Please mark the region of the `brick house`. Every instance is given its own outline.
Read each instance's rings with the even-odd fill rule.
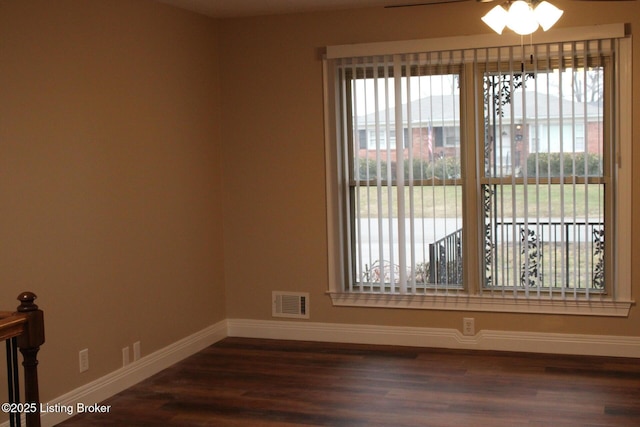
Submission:
[[[486,146],[485,155],[489,156],[489,164],[494,164],[507,174],[520,173],[530,153],[603,153],[603,138],[602,107],[595,103],[577,104],[550,94],[527,92],[523,103],[522,90],[513,94],[513,102],[502,107],[502,113],[496,112],[495,119],[488,122],[486,135],[493,141],[495,134],[497,143]],[[403,117],[412,117],[410,125],[407,120],[402,126],[402,157],[407,159],[411,148],[411,158],[431,161],[438,158],[454,156],[460,148],[461,138],[458,96],[445,95],[418,99],[410,104],[410,111],[403,105]],[[361,159],[375,159],[377,148],[381,161],[396,161],[398,156],[398,141],[394,120],[386,126],[385,117],[396,117],[394,108],[379,113],[377,119],[375,114],[355,117],[359,150],[358,155]],[[536,116],[545,118],[536,120]]]

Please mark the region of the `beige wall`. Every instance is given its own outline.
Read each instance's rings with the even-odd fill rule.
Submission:
[[[17,296],[21,290],[34,290],[45,313],[46,343],[41,350],[41,398],[46,401],[122,367],[122,348],[140,339],[144,356],[225,318],[222,249],[221,171],[217,26],[214,20],[149,1],[127,0],[1,0],[0,13],[0,309],[15,309]],[[78,350],[89,348],[91,370],[78,374]],[[0,400],[6,401],[6,387],[0,387]]]
[[[221,23],[222,97],[224,101],[222,138],[225,163],[225,231],[230,238],[225,240],[225,266],[227,293],[227,313],[229,318],[270,319],[270,291],[277,290],[311,292],[311,321],[368,324],[461,328],[464,312],[341,308],[333,307],[327,294],[327,246],[325,216],[325,190],[322,103],[322,68],[319,51],[326,45],[478,34],[491,32],[478,18],[492,6],[469,2],[387,10],[383,9],[246,19],[227,20]],[[512,330],[640,336],[640,310],[634,307],[629,318],[595,318],[570,316],[474,313],[476,329]],[[592,2],[556,1],[566,12],[558,26],[571,27],[607,23],[630,22],[632,30],[640,28],[640,2]],[[634,123],[640,122],[640,84],[634,87]],[[634,48],[634,78],[640,82],[640,44],[636,41]],[[640,263],[633,266],[634,295],[640,295]],[[634,217],[638,218],[639,189],[636,185],[633,190]],[[635,177],[640,174],[640,149],[634,153]],[[634,239],[633,259],[640,257],[640,239]],[[635,129],[634,145],[640,144],[640,133]],[[640,223],[635,219],[633,232]]]
[[[298,290],[312,293],[312,321],[459,328],[464,312],[333,308],[327,296],[327,262],[321,52],[325,45],[484,33],[488,31],[477,17],[490,6],[474,3],[391,10],[377,9],[218,21],[147,0],[0,0],[0,303],[2,309],[13,308],[15,295],[26,289],[36,292],[46,317],[47,341],[41,352],[41,395],[45,402],[121,367],[121,348],[140,340],[145,355],[225,318],[270,319],[271,290]],[[639,310],[634,307],[628,319],[474,313],[476,328],[640,336]],[[585,3],[557,1],[567,11],[559,25],[566,27],[628,21],[633,29],[640,28],[640,2]],[[78,374],[78,350],[89,347],[91,367],[85,374]],[[640,122],[640,85],[634,85],[634,122]],[[640,43],[634,44],[634,79],[640,79]],[[640,263],[633,266],[634,295],[640,295]],[[633,210],[639,212],[639,188],[633,187]],[[633,156],[636,179],[640,173],[640,149]],[[640,239],[634,239],[633,257],[640,257]]]

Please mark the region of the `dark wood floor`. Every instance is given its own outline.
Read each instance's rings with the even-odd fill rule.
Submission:
[[[104,402],[112,407],[109,414],[78,415],[60,425],[67,427],[78,426],[365,426],[510,426],[640,426],[640,360],[631,359],[438,350],[419,348],[389,347],[228,338]]]

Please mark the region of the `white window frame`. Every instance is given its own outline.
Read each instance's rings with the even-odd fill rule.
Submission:
[[[460,147],[460,128],[456,126],[442,126],[443,142],[443,147],[447,148],[452,147]],[[449,142],[453,139],[453,143]]]
[[[452,310],[581,315],[627,317],[633,302],[631,292],[631,237],[627,230],[631,228],[631,195],[632,173],[631,160],[632,124],[631,110],[632,52],[631,38],[626,36],[623,23],[551,30],[536,36],[536,42],[545,43],[611,38],[617,38],[617,49],[615,69],[615,81],[616,89],[614,111],[616,150],[615,218],[613,222],[615,229],[612,235],[615,254],[613,265],[613,292],[609,295],[588,300],[532,299],[467,292],[427,295],[352,293],[344,291],[345,269],[344,260],[347,250],[344,246],[345,234],[340,216],[343,211],[343,191],[339,183],[341,178],[339,169],[340,157],[337,141],[336,85],[330,63],[332,59],[345,57],[505,46],[520,46],[520,37],[508,35],[486,35],[349,45],[329,46],[323,62],[324,82],[325,137],[327,207],[328,279],[328,292],[335,306]],[[481,275],[476,254],[466,268],[471,268]]]
[[[386,129],[379,130],[377,133],[375,128],[367,129],[367,150],[374,150],[378,147],[381,149],[397,150],[397,140],[395,132],[395,129],[388,130]],[[387,142],[387,133],[388,135],[389,142]]]

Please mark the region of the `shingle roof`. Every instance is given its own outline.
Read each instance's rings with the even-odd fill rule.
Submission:
[[[603,109],[599,103],[581,103],[559,98],[558,96],[541,93],[527,92],[517,91],[513,96],[513,102],[504,105],[502,113],[503,120],[509,120],[512,116],[517,120],[521,121],[523,116],[523,107],[528,119],[557,119],[562,116],[566,118],[573,117],[580,119],[585,116],[601,120]],[[424,97],[411,102],[411,123],[451,123],[459,121],[460,99],[458,95]],[[371,127],[375,122],[375,112],[357,118],[358,127],[364,127],[366,122]],[[395,123],[395,107],[388,110],[391,123]],[[382,109],[379,114],[380,123],[385,123],[386,111]],[[402,108],[405,121],[407,114],[405,103]]]

